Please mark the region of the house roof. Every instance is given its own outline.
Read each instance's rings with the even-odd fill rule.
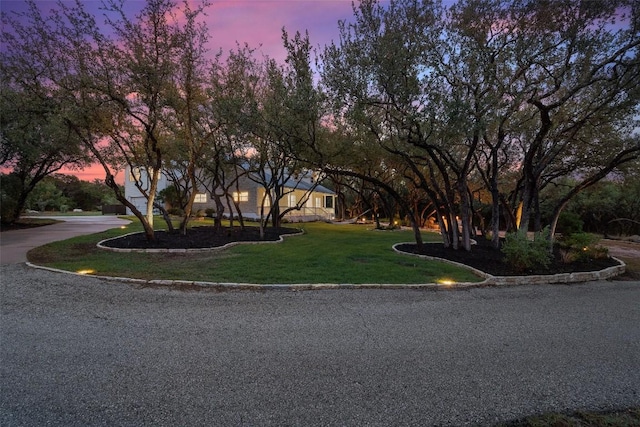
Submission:
[[[324,193],[326,194],[335,195],[335,192],[319,184],[314,187],[314,185],[308,174],[297,179],[290,177],[287,180],[282,186],[293,189],[297,189],[305,191],[311,190],[314,192]]]

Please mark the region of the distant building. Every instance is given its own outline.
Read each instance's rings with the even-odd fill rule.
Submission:
[[[283,192],[284,196],[280,201],[279,207],[281,212],[292,207],[296,207],[300,202],[304,201],[299,209],[295,209],[287,213],[284,218],[293,222],[302,222],[320,220],[335,220],[336,193],[314,182],[313,174],[301,174],[296,177],[292,177],[283,184]],[[238,204],[243,218],[252,219],[260,219],[261,203],[265,194],[265,187],[244,176],[239,180],[237,185],[230,195]],[[135,185],[136,179],[148,184],[149,178],[144,168],[134,168],[133,172],[128,166],[125,171],[125,198],[142,212],[146,211],[147,200]],[[216,209],[216,205],[210,194],[202,188],[196,195],[193,207],[194,212],[209,208]],[[173,183],[161,171],[157,192],[161,191]],[[233,204],[230,212],[235,216],[239,215]],[[265,215],[269,212],[268,197],[265,203]],[[230,207],[225,205],[225,216],[229,216]],[[132,213],[127,207],[127,215]]]

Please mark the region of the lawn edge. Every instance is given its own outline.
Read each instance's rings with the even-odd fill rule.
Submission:
[[[467,269],[481,277],[485,277],[485,281],[479,282],[485,285],[504,286],[544,284],[563,284],[580,283],[601,280],[607,280],[623,274],[626,270],[626,263],[620,259],[615,257],[610,257],[614,260],[619,263],[619,265],[606,268],[602,270],[582,272],[562,273],[547,275],[507,276],[495,276],[465,264],[443,258],[406,252],[396,248],[400,245],[414,243],[412,242],[397,243],[393,245],[393,250],[399,254],[443,262]]]
[[[116,248],[104,246],[104,243],[113,240],[135,234],[140,234],[144,232],[134,232],[115,237],[110,238],[99,241],[96,245],[99,249],[115,252],[124,253],[199,253],[217,251],[223,250],[235,246],[243,244],[267,244],[282,243],[285,237],[299,236],[305,234],[304,229],[297,229],[300,231],[296,233],[284,234],[280,235],[278,240],[252,241],[243,241],[231,242],[221,246],[205,248],[183,249],[153,248]],[[165,230],[157,230],[161,232]]]

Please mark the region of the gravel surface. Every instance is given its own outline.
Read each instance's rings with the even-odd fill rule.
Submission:
[[[133,426],[214,425],[218,426],[319,425],[485,425],[542,412],[587,409],[600,410],[640,406],[640,282],[594,282],[581,285],[470,289],[465,291],[349,290],[293,292],[218,292],[139,287],[87,277],[63,275],[12,264],[0,266],[0,426]]]

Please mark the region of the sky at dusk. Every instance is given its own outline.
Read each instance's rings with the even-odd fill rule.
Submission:
[[[210,35],[210,49],[212,56],[221,49],[224,53],[236,48],[236,41],[242,45],[247,44],[261,53],[282,62],[286,55],[283,45],[281,31],[284,26],[291,38],[297,30],[302,33],[308,31],[312,45],[321,49],[333,40],[338,41],[338,20],[351,20],[353,13],[351,0],[212,0],[205,19]],[[81,171],[69,172],[83,180],[104,179],[104,172],[99,166]],[[25,1],[0,0],[0,9],[4,12],[27,10]],[[101,0],[84,0],[83,5],[98,18],[96,22],[102,22]],[[56,1],[35,0],[41,10],[46,11],[56,8]],[[128,0],[126,4],[133,12],[143,7],[144,0]],[[119,182],[123,181],[122,171],[117,177]],[[197,4],[198,0],[188,0],[193,4]]]

